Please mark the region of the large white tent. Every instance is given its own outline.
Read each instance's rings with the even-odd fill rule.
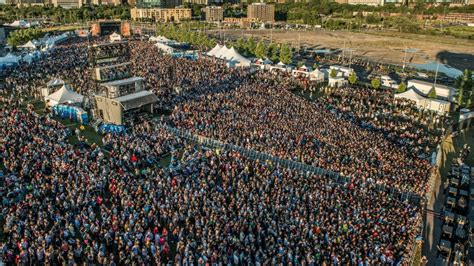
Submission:
[[[174,51],[175,50],[171,47],[163,43],[158,42],[158,43],[155,44],[156,47],[162,51],[168,54],[172,54]]]
[[[410,87],[410,89],[405,92],[397,94],[393,97],[398,98],[403,98],[414,101],[419,109],[426,109],[437,112],[441,114],[444,114],[450,111],[450,102],[437,99],[432,99],[424,97],[420,92],[418,92],[416,88],[412,87]]]
[[[209,56],[215,56],[219,51],[220,50],[221,50],[223,46],[222,46],[218,44],[216,44],[216,46],[210,50],[207,54]]]
[[[172,42],[171,40],[163,36],[153,36],[149,38],[149,41],[153,42],[166,43]]]
[[[421,95],[416,91],[412,88],[411,88],[406,91],[402,93],[396,94],[393,96],[396,98],[403,98],[414,101],[415,102],[417,106],[425,106],[426,98],[422,95]]]
[[[85,97],[80,94],[75,92],[66,85],[63,85],[59,90],[45,97],[45,101],[46,101],[48,106],[54,106],[58,104],[66,103],[73,104],[79,104],[83,102],[84,98]]]
[[[225,45],[219,49],[218,45],[212,49],[208,54],[208,56],[210,52],[212,56],[222,59],[224,59],[233,63],[230,65],[233,65],[241,67],[248,67],[251,65],[251,61],[238,53],[233,47],[229,49]]]

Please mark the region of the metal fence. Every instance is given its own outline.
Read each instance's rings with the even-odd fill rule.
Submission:
[[[303,163],[281,158],[264,153],[223,142],[202,136],[196,135],[190,132],[159,123],[155,126],[165,129],[174,135],[200,144],[206,147],[237,151],[243,156],[253,160],[269,161],[276,165],[301,172],[307,174],[312,174],[332,179],[333,182],[343,185],[348,183],[352,180],[348,177],[335,172],[313,166]],[[411,192],[402,192],[396,189],[380,184],[370,184],[377,191],[385,192],[396,198],[404,201],[408,201],[413,204],[418,204],[422,201],[419,195]]]

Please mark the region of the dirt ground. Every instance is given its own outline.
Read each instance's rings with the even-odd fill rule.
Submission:
[[[474,70],[474,40],[463,39],[459,39],[449,36],[438,36],[410,34],[395,32],[365,32],[329,31],[325,30],[303,31],[272,30],[265,29],[263,30],[222,30],[226,38],[248,37],[252,36],[258,39],[262,39],[269,41],[271,37],[274,42],[285,43],[289,43],[296,47],[300,44],[307,47],[315,47],[318,49],[352,49],[355,57],[369,58],[371,61],[388,63],[402,65],[405,54],[404,50],[407,49],[406,62],[417,63],[425,63],[439,59],[443,62],[460,69],[468,68]]]

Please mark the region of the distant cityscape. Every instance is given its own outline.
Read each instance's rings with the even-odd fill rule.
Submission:
[[[116,6],[120,5],[127,4],[133,7],[142,8],[172,8],[179,7],[185,4],[207,5],[207,6],[224,4],[223,0],[1,0],[0,3],[11,5],[47,5],[66,8],[78,8],[84,5],[112,5]],[[342,4],[358,5],[383,6],[387,4],[406,5],[416,1],[410,0],[335,0],[333,1]],[[434,5],[439,4],[448,4],[451,6],[474,5],[474,0],[435,0],[433,1],[424,1],[428,4]],[[273,1],[268,1],[269,4],[279,4],[303,2],[305,2],[300,0],[277,0]],[[240,4],[247,3],[247,0],[230,0],[225,2],[231,4]]]

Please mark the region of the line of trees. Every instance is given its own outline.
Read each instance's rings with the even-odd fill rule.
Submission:
[[[169,24],[159,24],[156,31],[157,35],[161,35],[167,38],[175,40],[181,42],[185,42],[190,44],[195,47],[199,48],[201,50],[205,50],[211,48],[217,44],[215,40],[210,38],[204,33],[200,31],[192,31],[184,27],[184,25],[180,26]]]
[[[287,44],[281,44],[273,43],[267,44],[262,41],[257,42],[253,37],[247,39],[241,38],[238,39],[234,42],[229,43],[228,45],[233,47],[239,51],[243,55],[247,57],[263,58],[267,58],[274,62],[280,61],[285,64],[291,64],[293,57],[291,47]]]

